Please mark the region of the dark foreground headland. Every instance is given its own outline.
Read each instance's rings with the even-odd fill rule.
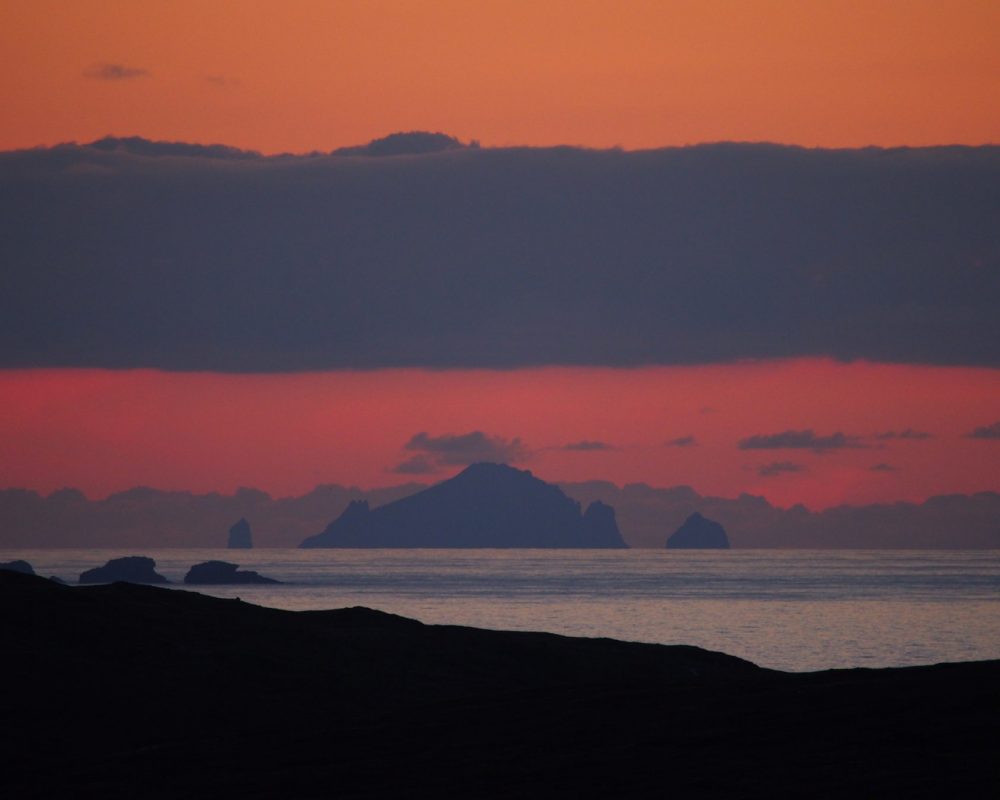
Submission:
[[[123,584],[71,588],[29,575],[0,571],[0,613],[4,644],[0,737],[0,793],[6,797],[550,797],[923,797],[996,796],[1000,785],[1000,661],[903,669],[789,674],[764,670],[735,658],[694,648],[433,626],[363,608],[295,614],[178,590]]]

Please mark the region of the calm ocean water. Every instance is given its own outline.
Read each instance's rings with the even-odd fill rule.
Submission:
[[[794,671],[847,667],[883,667],[1000,658],[1000,551],[779,551],[769,550],[697,551],[417,550],[336,550],[261,549],[248,551],[178,550],[142,551],[156,560],[158,572],[179,584],[190,565],[213,558],[227,560],[285,582],[281,586],[200,587],[203,593],[292,610],[323,609],[362,605],[434,623],[608,637],[636,641],[694,645],[743,657],[763,666]],[[41,575],[56,575],[74,583],[79,572],[130,552],[103,550],[0,550],[0,561],[25,557]]]

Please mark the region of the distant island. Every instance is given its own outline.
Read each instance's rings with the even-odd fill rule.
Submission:
[[[0,549],[93,548],[122,549],[216,547],[226,544],[225,533],[240,517],[253,522],[253,546],[293,548],[323,529],[353,502],[366,501],[373,510],[426,490],[428,485],[413,482],[377,488],[324,484],[301,496],[274,497],[258,489],[244,487],[229,495],[137,487],[92,501],[77,489],[65,488],[44,495],[25,489],[0,489]],[[702,495],[690,486],[657,487],[638,482],[620,486],[603,480],[557,484],[562,492],[585,508],[597,501],[614,509],[615,524],[628,547],[663,549],[666,538],[696,512],[723,525],[732,548],[789,548],[1000,549],[1000,492],[932,496],[924,501],[837,507],[816,511],[797,505],[782,509],[760,496],[744,494],[731,498]]]
[[[188,585],[231,585],[254,584],[279,584],[279,581],[261,575],[255,571],[249,570],[240,570],[238,564],[216,560],[212,560],[197,564],[191,567],[184,578],[184,583]]]
[[[250,525],[245,518],[241,518],[238,522],[233,525],[229,530],[228,544],[227,545],[229,549],[252,549],[252,537]]]
[[[80,584],[123,582],[143,584],[157,584],[170,583],[165,577],[155,571],[155,560],[151,558],[142,556],[127,556],[108,560],[105,565],[87,570],[80,574],[79,579]]]
[[[355,501],[322,532],[303,541],[301,547],[540,548],[627,548],[618,529],[613,508],[599,501],[592,502],[582,514],[580,504],[566,496],[559,487],[540,480],[527,471],[501,464],[479,463],[468,467],[456,476],[410,496],[372,510],[366,501]]]
[[[717,522],[706,518],[696,511],[667,539],[666,549],[728,549],[730,545],[725,529]]]

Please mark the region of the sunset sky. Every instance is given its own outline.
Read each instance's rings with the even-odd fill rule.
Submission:
[[[0,101],[5,112],[0,142],[3,149],[95,139],[107,134],[234,145],[268,152],[324,150],[359,143],[399,130],[439,130],[489,146],[578,144],[593,147],[649,148],[721,140],[764,141],[830,147],[995,143],[1000,129],[1000,6],[990,0],[887,2],[883,0],[692,0],[398,1],[152,0],[148,2],[35,0],[4,3],[0,40]]]
[[[373,486],[446,478],[471,460],[506,460],[553,481],[603,480],[691,486],[706,495],[760,494],[777,504],[818,508],[1000,489],[1000,155],[987,145],[1000,142],[1000,6],[995,2],[587,2],[4,2],[0,30],[0,151],[129,136],[299,155],[357,145],[400,131],[440,131],[483,149],[381,159],[251,160],[79,148],[44,162],[24,154],[0,154],[0,487],[79,488],[95,498],[136,485],[221,492],[253,485],[277,495],[300,494],[323,482]],[[751,149],[627,153],[724,141],[826,148],[973,146],[956,154],[895,154],[897,160]],[[627,154],[515,150],[559,145],[623,149]]]

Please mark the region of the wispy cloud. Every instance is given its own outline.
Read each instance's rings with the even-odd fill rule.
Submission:
[[[879,463],[870,467],[870,471],[875,472],[890,473],[899,471],[898,469],[892,465],[885,463]]]
[[[431,474],[440,471],[440,467],[431,462],[426,456],[421,455],[417,455],[403,461],[390,469],[391,472],[408,475],[416,475]]]
[[[934,438],[933,434],[909,428],[899,431],[891,430],[875,434],[875,439],[880,440],[925,440]]]
[[[1000,420],[990,425],[978,427],[967,434],[967,438],[977,439],[1000,440]]]
[[[572,451],[605,451],[615,449],[609,444],[601,441],[584,440],[564,445],[562,449]]]
[[[134,67],[118,63],[98,63],[84,71],[83,76],[94,79],[112,81],[126,80],[151,76],[150,71],[144,68]]]
[[[804,472],[804,466],[793,462],[785,461],[783,462],[775,462],[760,466],[757,471],[760,476],[765,477],[774,477],[784,474]]]
[[[687,447],[694,446],[697,442],[696,438],[692,435],[687,435],[678,437],[665,442],[665,446],[672,447]]]
[[[419,454],[399,465],[413,474],[418,470],[428,472],[441,467],[452,466],[463,466],[477,462],[513,463],[523,461],[529,454],[518,437],[510,440],[497,436],[490,436],[479,430],[463,434],[446,434],[435,436],[422,432],[415,434],[404,446],[405,450]]]
[[[858,437],[838,432],[828,435],[818,435],[811,429],[804,430],[789,430],[773,434],[762,434],[750,436],[739,441],[738,448],[744,450],[807,449],[816,452],[824,452],[838,449],[866,447]]]

